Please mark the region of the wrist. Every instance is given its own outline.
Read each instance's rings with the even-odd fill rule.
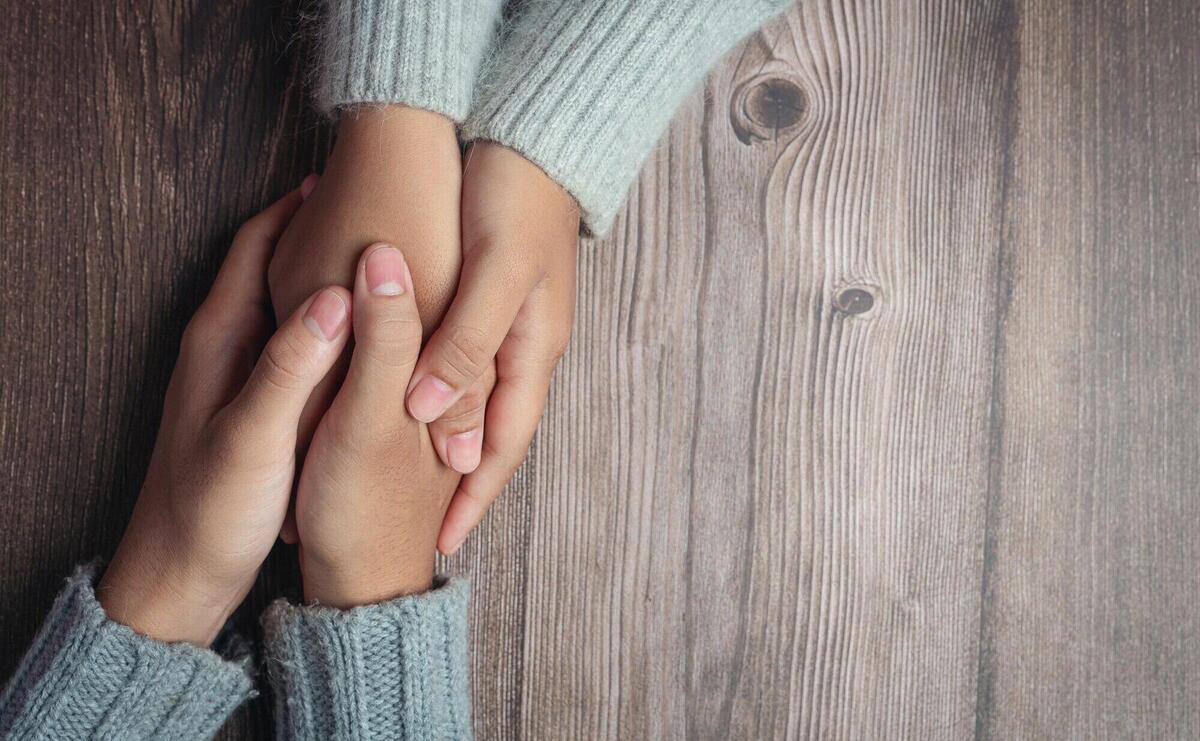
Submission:
[[[428,591],[432,586],[434,571],[434,550],[432,546],[425,550],[426,555],[418,557],[411,554],[391,554],[362,563],[352,563],[344,559],[331,559],[307,553],[301,543],[300,561],[305,601],[310,604],[319,604],[341,609],[350,609],[357,606],[380,603],[401,597]]]
[[[360,157],[377,164],[386,164],[392,161],[411,159],[412,152],[422,153],[430,147],[440,148],[458,154],[458,142],[455,124],[448,117],[426,110],[400,105],[364,105],[346,111],[338,123],[337,138],[333,154],[334,158],[349,156]]]
[[[166,643],[184,642],[202,647],[211,646],[241,597],[207,582],[180,552],[158,546],[130,532],[122,541],[96,589],[96,597],[110,620],[128,626],[136,632]]]

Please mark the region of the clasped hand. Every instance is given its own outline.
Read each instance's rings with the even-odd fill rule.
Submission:
[[[298,189],[248,222],[238,233],[210,293],[185,330],[148,474],[129,527],[96,593],[110,618],[160,640],[208,645],[246,594],[278,536],[295,487],[295,522],[306,599],[337,607],[349,607],[425,590],[430,586],[437,535],[459,475],[438,460],[427,426],[411,417],[399,392],[408,384],[421,351],[422,330],[409,269],[398,248],[379,244],[368,247],[357,261],[352,291],[336,285],[315,291],[275,331],[266,276],[274,245],[303,201]],[[298,422],[311,394],[337,361],[353,333],[355,341],[344,382],[319,420],[298,475],[296,455]]]
[[[429,588],[435,549],[451,554],[477,524],[524,458],[543,409],[553,370],[567,345],[573,317],[578,210],[570,196],[520,153],[484,141],[473,145],[463,163],[453,124],[439,115],[399,106],[370,107],[345,114],[326,173],[281,200],[242,227],[208,297],[186,330],[146,481],[127,532],[97,592],[109,616],[155,638],[207,645],[245,596],[278,535],[298,545],[306,599],[337,607],[365,604]]]
[[[317,287],[334,284],[349,285],[357,258],[364,246],[382,240],[402,247],[416,280],[417,304],[428,340],[409,382],[402,388],[411,416],[429,424],[430,438],[441,460],[463,475],[449,506],[437,546],[452,554],[481,519],[523,460],[542,414],[554,368],[567,347],[573,320],[579,213],[573,198],[539,168],[515,151],[490,142],[475,142],[462,158],[453,123],[440,115],[401,106],[379,106],[345,112],[338,128],[338,140],[323,176],[281,240],[268,272],[272,298],[281,322]],[[301,443],[337,390],[337,371],[317,387],[302,422]],[[284,539],[295,538],[289,523]]]

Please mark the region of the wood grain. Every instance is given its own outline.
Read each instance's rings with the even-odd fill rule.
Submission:
[[[609,238],[581,244],[577,328],[528,462],[483,526],[446,568],[472,575],[474,719],[479,738],[1200,737],[1200,292],[1200,11],[1187,0],[1047,4],[1021,0],[811,0],[740,45],[677,115]],[[0,36],[0,196],[0,476],[0,677],[12,670],[71,566],[113,549],[137,493],[182,325],[204,294],[236,223],[322,163],[331,134],[307,112],[300,82],[305,45],[290,43],[303,7],[245,2],[212,5],[189,0],[89,4],[49,1],[10,6]],[[239,619],[249,634],[264,603],[296,580],[288,554],[278,553]],[[266,698],[239,711],[223,738],[269,738]]]
[[[4,483],[0,509],[3,574],[0,588],[0,676],[8,677],[72,566],[111,552],[124,528],[149,457],[162,400],[183,324],[204,296],[237,224],[310,171],[324,141],[306,111],[298,85],[298,63],[284,53],[295,13],[259,3],[152,2],[80,3],[52,0],[8,5],[0,40],[4,61],[0,154],[3,158],[0,294],[3,372],[0,376],[0,456]],[[292,569],[281,563],[270,568],[242,617],[244,629],[252,634],[267,596]],[[270,727],[262,699],[240,714],[227,730],[228,737],[266,736]]]
[[[945,4],[902,15],[889,3],[812,3],[762,32],[712,78],[706,94],[680,115],[610,242],[585,246],[581,319],[538,448],[538,474],[555,482],[534,499],[521,734],[533,738],[743,738],[962,734],[973,722],[995,301],[995,247],[1001,234],[1003,126],[993,102],[1009,84],[998,45],[1007,43],[1000,14]],[[802,115],[769,117],[743,122],[745,85],[770,85]]]
[[[1200,177],[1200,9],[1193,3],[1142,5],[1106,2],[1069,4],[1025,3],[1019,14],[1022,55],[1016,80],[1019,120],[1014,143],[1001,264],[995,406],[977,735],[998,738],[1195,738],[1200,736],[1200,393]]]

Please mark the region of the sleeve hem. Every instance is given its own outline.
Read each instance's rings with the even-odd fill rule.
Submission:
[[[317,26],[316,60],[311,75],[316,107],[325,115],[336,116],[340,109],[360,103],[399,104],[430,110],[460,123],[468,112],[480,63],[492,43],[501,8],[499,0],[366,0],[362,2],[327,2]]]
[[[98,562],[79,568],[56,600],[38,635],[0,699],[0,735],[35,731],[53,736],[211,736],[237,706],[254,694],[250,657],[237,642],[228,661],[213,651],[186,644],[167,644],[137,633],[127,626],[109,620],[95,596],[94,587],[100,568]]]
[[[478,84],[475,103],[462,128],[464,140],[486,139],[511,147],[548,173],[578,200],[586,227],[594,234],[605,234],[624,202],[626,191],[672,118],[678,105],[700,82],[707,70],[740,39],[788,5],[782,0],[565,0],[559,3],[531,3],[501,42],[493,63],[486,68]]]
[[[298,606],[278,599],[263,616],[268,669],[276,699],[276,721],[284,737],[325,738],[371,735],[373,730],[403,738],[461,738],[470,736],[470,723],[466,641],[468,586],[464,579],[441,580],[429,592],[345,611],[323,606]]]

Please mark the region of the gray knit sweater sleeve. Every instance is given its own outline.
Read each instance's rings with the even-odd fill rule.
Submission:
[[[279,739],[467,739],[471,734],[466,642],[468,585],[462,578],[441,583],[427,593],[345,611],[320,607],[298,607],[281,600],[273,604],[263,618],[266,640],[267,664],[276,700],[275,722]]]
[[[497,53],[485,64],[463,132],[465,139],[491,139],[517,150],[566,188],[579,202],[586,223],[593,233],[605,233],[624,200],[626,191],[682,100],[699,83],[709,68],[741,38],[789,5],[791,0],[529,0],[500,42]]]
[[[423,594],[344,611],[320,607],[301,607],[279,600],[264,614],[265,646],[276,705],[276,726],[280,739],[463,739],[471,736],[466,639],[467,582],[455,578]],[[236,708],[255,693],[248,652],[232,644],[223,654],[189,645],[160,643],[108,619],[95,596],[96,566],[80,568],[57,599],[42,628],[0,698],[0,739],[206,739],[212,737]]]
[[[187,739],[212,737],[238,705],[254,693],[247,652],[233,646],[224,658],[213,651],[189,645],[160,643],[108,619],[95,596],[96,565],[80,568],[57,599],[36,638],[0,698],[0,737],[7,739]]]
[[[317,107],[328,115],[348,105],[367,103],[397,103],[430,110],[459,122],[467,115],[480,63],[494,39],[494,30],[499,18],[502,0],[325,0],[316,30],[316,56],[311,75]]]

